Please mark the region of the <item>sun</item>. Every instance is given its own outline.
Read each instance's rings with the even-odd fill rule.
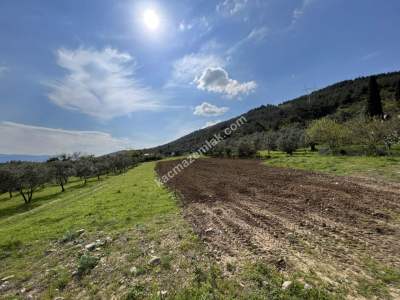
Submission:
[[[154,31],[158,29],[160,24],[160,20],[159,16],[155,11],[151,9],[148,9],[144,11],[143,16],[143,21],[146,28],[152,31]]]

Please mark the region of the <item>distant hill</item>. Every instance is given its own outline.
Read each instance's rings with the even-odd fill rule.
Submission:
[[[41,162],[46,161],[49,157],[50,156],[44,155],[37,155],[39,156],[33,155],[16,155],[0,154],[0,163],[2,163],[12,161],[22,161]]]
[[[251,134],[259,131],[272,130],[277,130],[283,126],[295,123],[305,127],[312,120],[331,115],[340,121],[344,121],[364,112],[365,102],[368,95],[368,77],[361,77],[356,79],[343,81],[313,92],[309,95],[305,95],[282,103],[278,105],[268,105],[259,107],[249,111],[243,115],[247,118],[247,123],[234,133],[230,138],[236,138]],[[166,144],[146,150],[151,151],[155,151],[165,154],[173,153],[177,154],[189,152],[197,150],[204,142],[216,133],[220,132],[230,124],[237,118],[233,118],[210,127],[195,131],[176,140]],[[384,105],[384,109],[386,113],[391,113],[393,109],[393,102],[396,84],[400,79],[400,72],[394,72],[376,75],[381,89],[381,95]]]

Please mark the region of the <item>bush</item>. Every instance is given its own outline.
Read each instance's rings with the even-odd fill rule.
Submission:
[[[329,148],[332,152],[336,153],[341,146],[345,144],[348,139],[349,135],[347,128],[343,125],[339,123],[334,120],[326,118],[322,118],[313,122],[312,123],[306,132],[306,140],[308,144],[314,143],[315,144],[327,144]]]
[[[364,119],[360,118],[351,121],[346,124],[351,130],[351,138],[354,143],[364,146],[366,154],[381,155],[390,151],[391,145],[399,143],[400,139],[399,120],[394,120],[384,121],[380,118],[376,118]],[[386,152],[380,147],[385,144]]]
[[[78,275],[81,276],[90,272],[97,264],[98,260],[96,257],[87,254],[80,256],[78,270]]]
[[[248,143],[244,142],[240,144],[238,150],[238,156],[241,158],[251,158],[255,156],[257,152],[254,146]]]
[[[292,155],[302,144],[303,136],[303,132],[301,129],[295,128],[286,128],[282,130],[281,129],[279,137],[277,141],[278,149],[290,155]]]
[[[144,299],[146,294],[146,291],[144,286],[139,284],[130,289],[130,290],[126,296],[125,299],[128,300],[137,300]]]

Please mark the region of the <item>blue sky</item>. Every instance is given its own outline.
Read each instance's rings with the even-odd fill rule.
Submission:
[[[215,122],[233,117],[266,103],[276,104],[338,81],[375,73],[400,70],[398,22],[400,15],[400,2],[396,0],[377,1],[373,0],[241,0],[197,1],[191,0],[167,1],[103,0],[65,1],[43,0],[39,1],[1,0],[0,6],[0,154],[48,155],[76,151],[101,154],[125,148],[138,148],[159,145]]]

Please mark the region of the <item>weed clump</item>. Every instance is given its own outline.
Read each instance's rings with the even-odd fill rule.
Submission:
[[[98,258],[95,257],[90,255],[84,254],[86,255],[82,255],[79,260],[78,271],[78,275],[81,276],[87,274],[96,266],[98,262]]]

